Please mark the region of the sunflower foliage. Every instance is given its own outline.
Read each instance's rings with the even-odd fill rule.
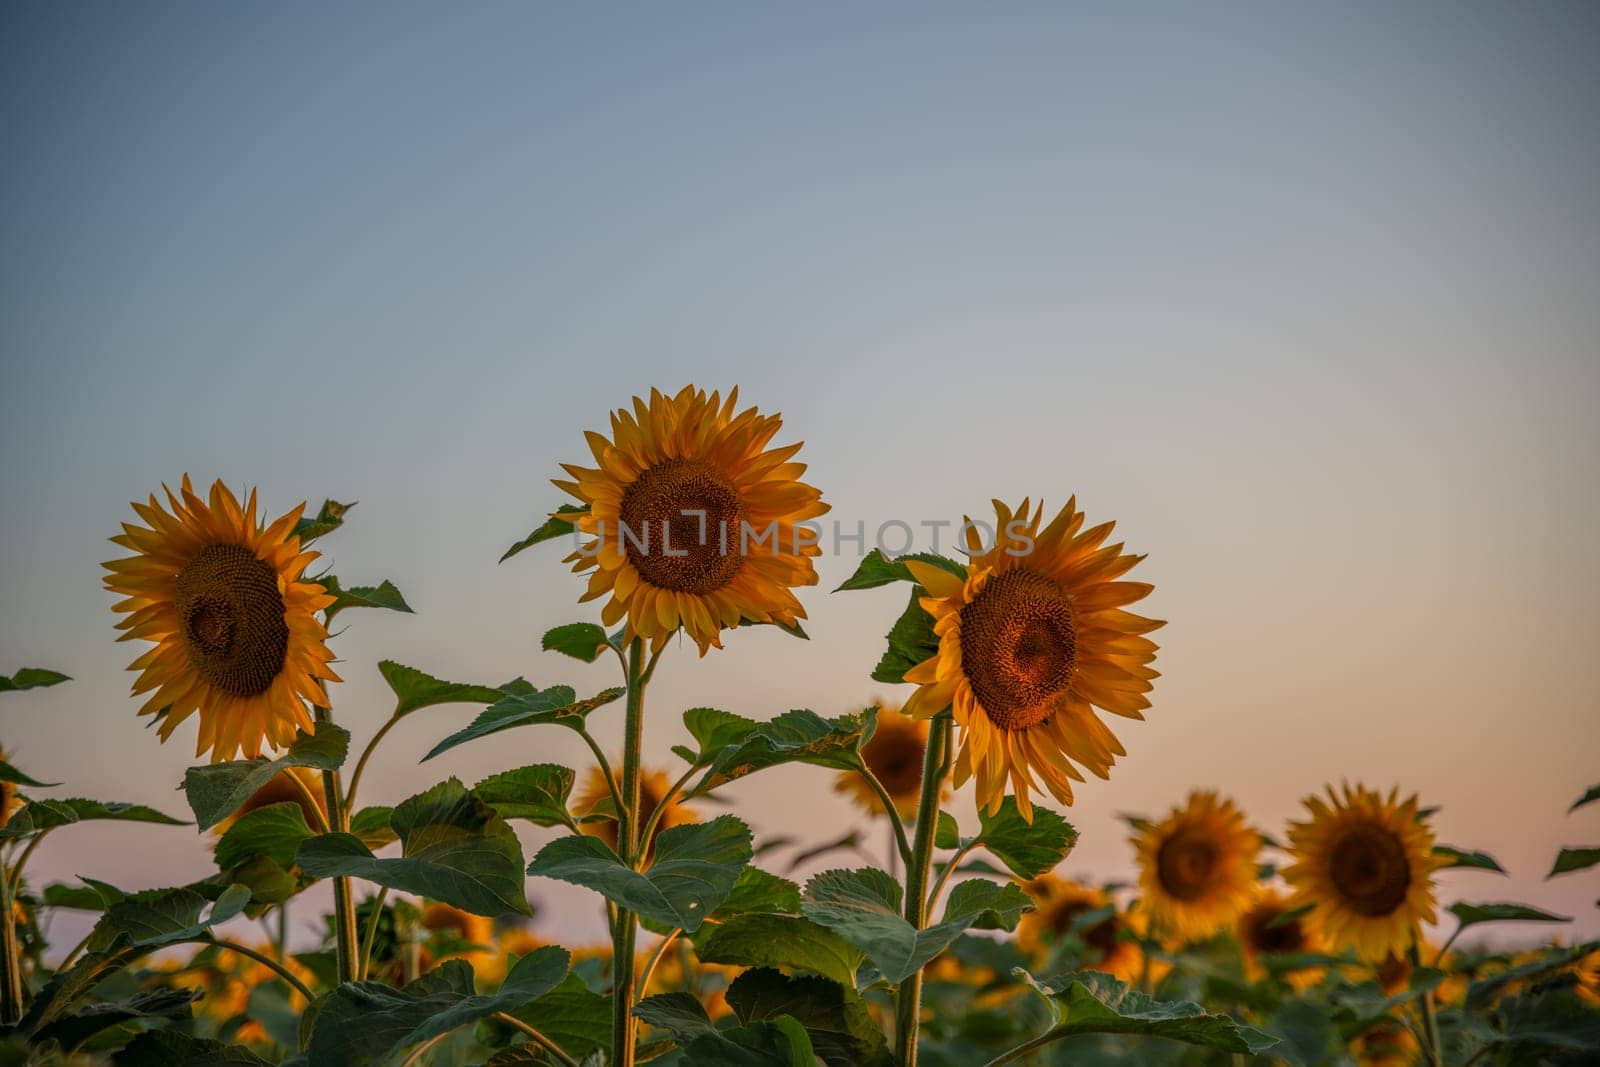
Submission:
[[[775,415],[692,388],[635,398],[585,438],[590,456],[553,483],[572,499],[543,514],[499,562],[561,546],[595,614],[544,631],[526,679],[462,681],[448,663],[340,663],[339,634],[377,611],[414,612],[395,581],[319,568],[320,546],[360,513],[333,499],[274,518],[222,484],[149,496],[113,541],[131,554],[105,564],[123,639],[141,642],[134,693],[163,741],[192,728],[200,762],[183,775],[184,819],[135,801],[87,799],[0,751],[1,1052],[6,1063],[405,1065],[708,1065],[973,1067],[984,1064],[1578,1064],[1600,1057],[1600,946],[1541,934],[1496,951],[1479,930],[1559,931],[1568,917],[1493,895],[1441,901],[1438,871],[1491,880],[1506,868],[1468,843],[1439,844],[1420,798],[1353,785],[1308,794],[1303,814],[1269,835],[1220,790],[1194,790],[1161,816],[1128,815],[1133,880],[1103,885],[1072,876],[1076,831],[1062,812],[1079,788],[1102,789],[1125,752],[1111,724],[1152,713],[1158,621],[1133,610],[1153,589],[1126,576],[1142,560],[1076,507],[1002,503],[963,526],[957,554],[869,552],[837,592],[890,591],[872,682],[889,689],[853,708],[660,711],[646,697],[660,659],[733,655],[754,626],[805,638],[800,590],[816,582],[817,541],[803,534],[827,510]],[[213,863],[170,886],[131,891],[106,869],[41,886],[26,877],[35,851],[86,822],[116,822],[144,848],[175,832],[204,834]],[[738,814],[753,778],[783,766],[846,799],[858,817],[807,838],[765,836]],[[429,742],[423,764],[461,747],[500,761],[476,782],[446,776],[407,795],[375,797],[366,779],[385,738],[402,729]],[[377,729],[359,729],[337,704],[339,675],[368,669],[391,697]],[[1550,861],[1549,878],[1571,877],[1600,864],[1600,850],[1576,838]],[[0,692],[22,694],[68,681],[59,671],[26,668],[0,678]],[[584,899],[603,942],[571,937]],[[552,762],[555,740],[582,742],[584,761]],[[609,676],[586,688],[560,681],[561,667]],[[669,732],[673,762],[643,758]],[[77,925],[81,943],[52,944],[49,932]],[[1598,784],[1571,806],[1574,819],[1600,798]]]

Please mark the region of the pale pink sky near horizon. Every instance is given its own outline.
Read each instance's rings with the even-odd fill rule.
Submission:
[[[177,785],[192,757],[193,726],[165,747],[137,719],[99,570],[129,501],[183,475],[259,486],[268,509],[326,497],[361,501],[323,549],[345,583],[394,580],[418,614],[348,613],[335,715],[362,742],[388,713],[377,661],[389,657],[449,679],[611,685],[612,669],[537,652],[546,628],[599,615],[552,545],[495,564],[562,496],[547,482],[633,393],[694,382],[778,411],[839,521],[952,519],[1028,495],[1117,520],[1166,626],[1149,720],[1113,723],[1129,755],[1065,813],[1083,835],[1066,873],[1127,880],[1133,862],[1117,812],[1162,813],[1193,787],[1220,788],[1276,836],[1307,794],[1344,779],[1421,793],[1445,843],[1494,853],[1511,874],[1446,873],[1441,900],[1520,900],[1576,917],[1561,929],[1484,927],[1487,937],[1600,935],[1596,871],[1544,880],[1558,847],[1600,843],[1600,806],[1565,814],[1600,773],[1600,477],[1600,78],[1600,10],[1589,4],[1372,4],[1331,7],[1019,5],[999,15],[947,5],[824,13],[723,7],[568,11],[486,3],[446,19],[424,6],[306,8],[10,4],[0,17],[0,120],[17,150],[0,198],[0,671],[53,666],[76,679],[55,689],[0,696],[0,742],[52,792],[186,809]],[[707,704],[763,719],[797,706],[832,715],[899,692],[868,679],[904,591],[831,593],[857,561],[829,554],[803,597],[812,641],[741,630],[705,659],[675,648],[650,693],[647,748],[666,765],[684,708]],[[411,717],[382,748],[362,799],[391,804],[452,773],[467,781],[538,760],[586,766],[582,743],[564,730],[513,732],[416,764],[476,709],[450,706]],[[30,866],[37,884],[89,874],[134,889],[193,880],[211,869],[193,828],[84,825],[51,836]],[[786,767],[728,790],[756,831],[826,841],[853,818],[827,771]],[[601,936],[597,897],[530,879],[542,931]],[[620,736],[620,705],[596,716],[609,745]],[[970,787],[952,807],[972,824]]]

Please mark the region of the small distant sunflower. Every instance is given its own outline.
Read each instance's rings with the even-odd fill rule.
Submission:
[[[1260,981],[1267,972],[1263,962],[1270,957],[1326,954],[1327,945],[1320,933],[1306,922],[1304,915],[1283,920],[1291,910],[1284,895],[1276,890],[1264,890],[1238,919],[1236,931],[1243,958],[1245,974],[1252,981]],[[1326,972],[1324,967],[1307,967],[1284,972],[1281,976],[1298,993],[1319,984]]]
[[[1018,925],[1017,944],[1022,951],[1043,961],[1049,961],[1062,940],[1074,931],[1087,950],[1080,968],[1101,971],[1126,982],[1136,982],[1144,968],[1144,954],[1137,941],[1126,937],[1126,933],[1140,933],[1132,913],[1117,910],[1082,929],[1074,929],[1084,914],[1113,905],[1106,892],[1047,874],[1023,884],[1035,904],[1035,910],[1023,914]]]
[[[1282,872],[1295,889],[1292,906],[1315,905],[1308,917],[1333,943],[1351,948],[1365,960],[1380,961],[1387,955],[1404,956],[1418,937],[1421,924],[1435,922],[1433,834],[1419,814],[1416,795],[1400,803],[1396,789],[1386,799],[1372,790],[1345,785],[1340,794],[1329,788],[1330,803],[1315,795],[1304,800],[1312,819],[1289,825],[1290,851],[1295,862]]]
[[[976,776],[978,807],[998,812],[1009,775],[1021,813],[1030,821],[1034,771],[1059,803],[1072,804],[1071,779],[1084,780],[1075,763],[1104,778],[1123,748],[1093,709],[1142,720],[1156,671],[1150,668],[1158,646],[1143,635],[1164,624],[1123,610],[1153,590],[1149,584],[1116,580],[1144,557],[1122,553],[1122,543],[1101,547],[1115,524],[1110,522],[1079,532],[1084,520],[1072,500],[1041,530],[1042,508],[1032,514],[1025,499],[1016,513],[996,499],[996,536],[988,552],[976,527],[966,525],[969,559],[961,575],[914,560],[908,568],[929,595],[919,602],[933,616],[940,651],[905,674],[905,680],[920,685],[905,707],[906,714],[923,720],[950,706],[962,732],[954,784]]]
[[[219,838],[246,815],[274,804],[289,802],[297,804],[308,826],[315,829],[326,819],[326,805],[324,787],[320,772],[305,767],[289,767],[275,775],[253,794],[231,815],[222,820],[211,831]]]
[[[1188,942],[1204,940],[1235,920],[1251,902],[1257,881],[1260,840],[1230,799],[1221,799],[1212,791],[1193,791],[1182,808],[1174,808],[1163,821],[1151,825],[1131,841],[1137,848],[1141,872],[1140,885],[1153,922],[1161,933]]]
[[[110,539],[136,554],[106,563],[106,588],[125,597],[112,610],[128,615],[116,627],[125,631],[120,640],[142,639],[156,644],[128,668],[142,672],[132,689],[136,695],[154,690],[139,714],[158,715],[162,742],[192,713],[199,713],[198,756],[210,750],[213,761],[260,756],[263,744],[285,748],[299,731],[314,729],[306,704],[327,705],[323,682],[340,680],[327,664],[334,658],[324,643],[328,633],[314,613],[334,602],[321,585],[301,580],[302,571],[319,554],[302,550],[294,529],[304,504],[263,528],[257,526],[254,490],[243,508],[219,479],[212,487],[209,502],[197,496],[185,475],[180,497],[167,490],[170,513],[151,495],[148,505],[132,504],[149,528],[123,523],[123,533]]]
[[[922,771],[928,733],[928,722],[912,719],[900,712],[896,706],[879,701],[876,729],[872,738],[862,750],[863,761],[882,784],[901,817],[914,818],[919,805]],[[870,814],[884,813],[881,800],[860,774],[852,770],[837,774],[834,791],[845,795]]]
[[[0,782],[0,828],[5,827],[16,812],[20,810],[27,803],[19,795],[17,784],[8,780]],[[8,756],[4,748],[0,746],[0,761],[8,761]]]
[[[665,771],[641,769],[640,782],[641,829],[648,822],[671,788],[671,781]],[[574,801],[575,812],[580,817],[594,813],[604,802],[609,806],[611,791],[606,782],[605,774],[597,767],[590,767],[587,773],[584,784]],[[581,824],[582,833],[603,839],[615,852],[618,848],[618,825],[613,816]],[[658,825],[661,830],[698,821],[698,817],[691,809],[674,798],[662,815]],[[613,770],[613,778],[620,793],[622,787],[620,770]]]
[[[438,954],[437,962],[452,958],[462,958],[472,962],[489,959],[494,954],[494,919],[471,914],[446,903],[430,902],[423,908],[420,924],[427,931],[467,945],[440,945],[448,950]]]
[[[1361,1034],[1350,1043],[1350,1049],[1358,1067],[1409,1067],[1419,1061],[1419,1045],[1411,1030],[1402,1022],[1395,1020],[1387,1020]]]
[[[687,386],[672,398],[652,389],[649,402],[634,397],[632,411],[620,408],[611,416],[611,438],[592,432],[586,435],[598,468],[562,464],[573,480],[553,482],[588,508],[575,522],[577,531],[594,538],[567,558],[576,572],[592,571],[583,602],[610,594],[601,616],[607,626],[626,619],[626,636],[645,638],[658,648],[681,626],[704,652],[720,645],[720,631],[747,622],[773,622],[792,627],[806,614],[791,588],[817,583],[813,558],[820,554],[813,531],[797,535],[795,526],[827,512],[817,489],[800,481],[806,465],[789,461],[802,446],[766,447],[782,425],[780,415],[762,416],[754,406],[736,414],[737,387],[726,398]]]

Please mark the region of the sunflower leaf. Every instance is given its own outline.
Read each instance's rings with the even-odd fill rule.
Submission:
[[[213,925],[221,923],[241,913],[250,900],[250,891],[242,885],[230,885],[213,903],[204,895],[189,887],[151,890],[129,895],[109,905],[89,936],[87,947],[94,952],[105,951],[127,939],[127,944],[137,948],[149,948],[202,938]]]
[[[760,770],[786,763],[799,762],[839,770],[852,770],[862,766],[860,752],[876,730],[876,709],[827,719],[807,709],[790,710],[769,722],[758,724],[738,741],[724,744],[704,777],[687,795],[693,797]]]
[[[913,590],[906,608],[886,636],[888,647],[871,675],[873,680],[887,684],[902,684],[907,672],[937,654],[939,649],[939,637],[934,633],[932,617],[920,606],[919,598],[927,594],[919,586]]]
[[[703,1035],[714,1033],[714,1028],[706,1011],[696,996],[687,992],[670,992],[645,997],[633,1008],[633,1015],[653,1027],[667,1031],[679,1045],[686,1046]]]
[[[515,832],[493,809],[453,777],[395,806],[390,820],[403,848],[399,858],[377,858],[355,835],[338,833],[314,836],[302,842],[295,862],[312,877],[350,876],[448,903],[473,913],[493,917],[509,913],[531,914],[524,890],[521,849]]]
[[[817,974],[853,989],[856,972],[864,957],[862,952],[836,933],[798,915],[752,913],[734,916],[723,922],[706,928],[710,932],[697,941],[696,954],[702,962],[746,966],[780,967]]]
[[[37,668],[24,668],[9,676],[0,676],[0,692],[20,691],[35,688],[52,686],[70,680],[69,676],[52,670]]]
[[[450,682],[436,678],[414,668],[389,660],[379,662],[379,670],[398,700],[393,715],[399,718],[426,707],[454,703],[491,703],[501,699],[514,682],[499,688],[468,683]]]
[[[111,1061],[114,1067],[270,1067],[271,1061],[263,1059],[245,1046],[191,1036],[174,1027],[142,1032],[128,1045],[114,1054]]]
[[[398,836],[394,831],[391,824],[393,809],[387,806],[369,806],[361,809],[352,816],[350,823],[350,833],[357,837],[370,849],[375,851],[397,840]]]
[[[1481,869],[1503,874],[1507,873],[1501,865],[1489,854],[1479,851],[1465,851],[1446,845],[1434,846],[1433,854],[1438,863],[1439,869],[1458,868]]]
[[[1238,1053],[1257,1054],[1279,1043],[1277,1039],[1256,1029],[1241,1025],[1227,1015],[1206,1012],[1200,1005],[1185,1001],[1158,1001],[1101,972],[1072,972],[1041,982],[1026,971],[1018,968],[1013,973],[1045,999],[1054,1020],[1047,1037],[1057,1039],[1091,1033],[1121,1034],[1157,1037]]]
[[[966,568],[957,561],[932,553],[911,553],[888,558],[881,549],[875,548],[865,555],[854,574],[834,591],[871,589],[899,581],[917,583],[906,565],[906,561],[918,561],[939,567],[958,577],[966,579]]]
[[[400,591],[391,581],[384,580],[377,586],[357,586],[342,588],[337,577],[329,573],[315,580],[324,587],[327,593],[336,597],[335,601],[324,610],[325,618],[331,621],[337,613],[348,608],[379,608],[405,613],[413,613]]]
[[[561,947],[549,946],[535,950],[514,963],[497,993],[482,995],[475,993],[473,968],[465,960],[450,960],[400,989],[373,980],[340,985],[323,1002],[314,1024],[308,1051],[311,1062],[347,1065],[357,1067],[384,1062],[391,1054],[505,1010],[518,1007],[555,989],[568,972],[569,954]]]
[[[349,732],[329,722],[316,723],[315,734],[300,733],[283,756],[270,760],[263,758],[203,765],[189,768],[185,773],[184,789],[200,830],[209,829],[233,813],[274,777],[291,767],[307,767],[320,770],[335,770],[343,764],[348,752]]]
[[[610,1046],[612,1020],[610,999],[590,989],[579,974],[570,972],[553,990],[513,1009],[506,1009],[508,1014],[533,1027],[574,1058],[587,1057]],[[483,1024],[495,1038],[493,1045],[508,1043],[519,1035],[506,1024],[490,1019]],[[513,1045],[504,1053],[488,1060],[489,1067],[512,1063],[546,1063],[544,1059],[513,1059],[510,1054],[518,1049],[531,1050],[533,1045]]]
[[[191,1014],[191,1004],[202,994],[193,989],[155,989],[141,992],[120,1003],[95,1003],[84,1006],[70,1015],[58,1019],[29,1036],[30,1041],[42,1047],[49,1042],[54,1042],[64,1051],[73,1051],[97,1035],[111,1028],[135,1021],[158,1023],[167,1020],[187,1019]]]
[[[750,828],[730,814],[709,821],[666,829],[657,836],[654,857],[647,871],[632,870],[599,838],[577,835],[558,838],[546,845],[528,866],[527,874],[561,880],[595,890],[613,902],[649,920],[671,925],[692,934],[727,899],[752,856]]]
[[[1600,863],[1600,847],[1562,847],[1547,878],[1570,872],[1586,869]]]
[[[706,707],[686,709],[682,717],[684,725],[700,746],[692,761],[697,766],[712,764],[722,751],[745,740],[760,724],[743,716]]]
[[[1592,941],[1568,947],[1550,946],[1540,957],[1473,982],[1469,988],[1465,1000],[1465,1007],[1473,1012],[1489,1005],[1507,988],[1520,983],[1563,971],[1595,951],[1600,951],[1600,941]]]
[[[1024,819],[1013,795],[1007,794],[995,815],[980,809],[981,830],[975,837],[961,840],[962,847],[981,845],[1021,879],[1031,879],[1057,866],[1071,851],[1077,841],[1077,832],[1071,824],[1049,809],[1034,806],[1032,823]]]
[[[553,686],[547,690],[509,692],[479,714],[470,724],[439,742],[422,758],[424,762],[469,741],[521,726],[545,724],[559,724],[575,730],[583,730],[587,714],[625,695],[625,689],[611,688],[584,700],[577,700],[574,692],[569,686]]]
[[[131,821],[170,825],[190,825],[185,822],[146,806],[126,803],[108,803],[82,798],[28,799],[26,803],[0,831],[0,839],[17,838],[84,821]]]
[[[958,823],[950,812],[941,810],[938,814],[935,832],[935,846],[942,849],[955,849],[961,846],[961,842]]]
[[[556,651],[591,664],[610,646],[604,629],[596,624],[579,622],[555,627],[544,634],[541,644],[545,651]]]
[[[496,774],[478,783],[472,791],[504,819],[523,818],[539,826],[574,825],[568,809],[568,800],[576,776],[570,768],[554,764],[535,764]]]
[[[1510,921],[1551,922],[1571,922],[1570,917],[1559,916],[1527,905],[1512,903],[1495,903],[1477,904],[1458,902],[1448,907],[1458,920],[1461,929],[1487,922]]]
[[[815,1063],[816,1053],[802,1024],[791,1016],[783,1015],[738,1027],[716,1029],[696,996],[686,992],[673,992],[645,997],[633,1010],[633,1014],[653,1027],[667,1031],[682,1049],[687,1063],[756,1067],[811,1067]]]
[[[266,806],[246,814],[227,830],[216,845],[215,858],[219,868],[226,871],[242,865],[257,856],[266,856],[284,870],[290,867],[300,843],[313,835],[300,804],[291,800]]]
[[[851,987],[817,976],[789,976],[770,968],[754,968],[739,975],[726,990],[726,1000],[742,1024],[748,1024],[771,1020],[786,1015],[793,1017],[807,1030],[817,1056],[830,1067],[880,1067],[891,1062],[885,1038],[860,995]]]
[[[511,546],[500,558],[501,563],[532,546],[573,532],[574,528],[573,518],[588,513],[588,508],[564,504],[542,524],[531,532],[527,537]]]
[[[52,788],[61,784],[43,782],[30,777],[8,762],[0,760],[0,782],[12,783],[32,788]]]
[[[1589,788],[1569,809],[1569,814],[1588,804],[1600,800],[1600,782]]]
[[[342,526],[345,514],[358,502],[343,504],[330,499],[325,499],[316,516],[308,518],[303,516],[298,520],[293,532],[303,543],[308,542],[332,532]]]
[[[902,891],[896,880],[876,868],[824,871],[808,881],[803,894],[803,910],[808,919],[831,930],[862,951],[888,982],[899,983],[918,971],[969,928],[1009,928],[1032,903],[1016,885],[999,886],[979,879],[962,883],[952,893],[940,924],[917,931],[900,914]]]

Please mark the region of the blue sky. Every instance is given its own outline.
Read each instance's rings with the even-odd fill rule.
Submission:
[[[1192,785],[1223,788],[1274,833],[1305,793],[1343,777],[1422,791],[1449,842],[1496,852],[1512,880],[1451,879],[1446,893],[1537,901],[1595,922],[1592,878],[1540,881],[1557,846],[1595,839],[1599,814],[1562,815],[1595,778],[1600,496],[1600,202],[1600,10],[1585,4],[888,5],[784,10],[736,5],[23,5],[0,13],[0,114],[8,147],[0,209],[1,668],[48,664],[78,679],[0,708],[3,741],[34,774],[100,797],[183,806],[173,790],[193,750],[159,745],[136,721],[98,572],[129,500],[185,473],[259,487],[271,509],[325,496],[362,502],[326,550],[345,581],[394,579],[419,614],[350,619],[337,714],[362,737],[386,714],[376,660],[392,657],[449,678],[611,684],[607,673],[536,653],[540,632],[589,613],[554,551],[494,563],[560,496],[547,481],[633,392],[739,383],[748,401],[779,411],[841,521],[956,519],[998,497],[1077,498],[1093,520],[1116,517],[1169,620],[1150,721],[1119,728],[1130,755],[1068,813],[1084,833],[1068,871],[1120,877],[1132,861],[1114,812],[1163,810]],[[652,694],[649,748],[666,762],[681,708],[706,703],[765,718],[793,706],[840,712],[882,690],[867,679],[898,593],[829,594],[854,560],[824,558],[805,645],[767,631],[736,635],[723,654],[669,657]],[[113,875],[130,885],[170,884],[205,872],[203,844],[186,830],[80,830],[39,852],[37,876]],[[566,736],[460,749],[419,771],[414,760],[473,713],[458,707],[395,732],[367,799],[394,802],[448,772],[472,780],[519,763],[584,758]],[[849,813],[821,771],[766,775],[734,793],[759,831],[809,834]],[[585,897],[533,882],[548,919],[593,913]]]

